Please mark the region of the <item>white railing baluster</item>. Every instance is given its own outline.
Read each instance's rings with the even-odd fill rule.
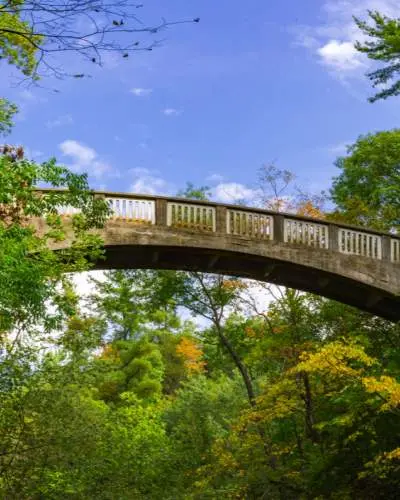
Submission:
[[[125,220],[131,222],[142,224],[155,224],[155,201],[153,200],[122,198],[106,198],[112,213],[110,218]]]
[[[382,259],[382,240],[381,236],[360,231],[356,231],[351,229],[339,228],[338,231],[338,248],[341,253],[357,255],[368,257],[375,259]]]
[[[56,207],[57,213],[62,216],[71,216],[77,214],[81,212],[81,210],[72,206],[68,205],[64,205]]]
[[[260,239],[273,240],[273,217],[269,215],[260,213],[249,212],[233,209],[228,209],[227,212],[226,223],[227,233],[233,235],[249,237]]]
[[[326,249],[329,248],[328,230],[328,226],[324,225],[324,224],[308,222],[300,220],[285,218],[284,221],[284,242],[287,243],[298,244]]]
[[[400,264],[400,239],[391,238],[391,243],[390,258],[392,262],[399,262]]]
[[[176,202],[167,202],[167,226],[196,229],[202,231],[207,231],[216,232],[216,212],[215,207]]]

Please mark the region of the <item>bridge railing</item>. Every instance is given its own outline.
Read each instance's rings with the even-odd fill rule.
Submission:
[[[273,216],[260,213],[248,212],[244,210],[228,209],[226,212],[226,232],[233,235],[250,237],[251,238],[271,240],[273,239]]]
[[[400,238],[391,238],[391,261],[400,263]]]
[[[172,201],[174,202],[167,202],[167,226],[192,229],[201,231],[216,232],[216,211],[215,207],[204,205],[186,203]]]
[[[329,249],[329,225],[317,223],[307,221],[294,219],[285,217],[284,220],[284,243],[297,244],[320,248]]]
[[[257,240],[276,241],[295,246],[305,246],[379,260],[388,260],[395,263],[400,263],[400,237],[376,231],[297,215],[273,212],[259,209],[177,198],[169,198],[156,196],[101,192],[95,194],[106,199],[112,211],[111,218],[135,224],[148,224],[201,232],[226,234],[231,236]],[[77,213],[76,208],[63,206],[59,209],[60,214],[68,216]]]
[[[371,234],[363,231],[357,231],[339,227],[338,231],[339,237],[339,252],[344,253],[370,257],[374,259],[382,259],[382,237],[375,234]]]
[[[107,197],[106,199],[112,212],[111,218],[120,219],[141,223],[155,224],[156,220],[155,211],[155,200],[149,200],[125,198],[117,197],[119,198]]]

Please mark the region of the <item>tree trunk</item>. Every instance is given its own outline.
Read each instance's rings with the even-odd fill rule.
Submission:
[[[218,335],[223,345],[229,353],[234,363],[240,372],[244,382],[246,389],[250,405],[253,407],[255,406],[255,394],[252,382],[247,368],[244,364],[228,339],[224,334],[221,326],[218,321],[214,321],[217,331]]]
[[[309,377],[307,373],[303,373],[303,380],[305,392],[303,398],[305,405],[305,409],[306,413],[305,417],[306,425],[307,432],[313,443],[317,443],[319,441],[319,437],[317,432],[315,429],[315,424],[313,410],[313,404],[310,384]]]

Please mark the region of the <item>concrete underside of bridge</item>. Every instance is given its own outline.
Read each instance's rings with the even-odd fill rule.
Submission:
[[[101,232],[105,245],[106,254],[104,260],[97,262],[96,269],[138,268],[184,270],[194,270],[213,273],[219,273],[258,280],[310,292],[348,304],[393,321],[400,321],[400,266],[394,263],[351,255],[346,255],[331,251],[272,241],[259,241],[218,233],[201,233],[188,230],[154,226],[139,226],[122,221],[110,221]]]

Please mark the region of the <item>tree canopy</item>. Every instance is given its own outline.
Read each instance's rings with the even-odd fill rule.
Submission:
[[[347,156],[338,158],[335,165],[342,171],[333,181],[331,192],[332,198],[338,208],[335,216],[356,224],[366,225],[380,229],[399,231],[400,225],[400,129],[395,129],[386,131],[361,136],[354,144],[349,147]]]
[[[395,96],[400,95],[400,79],[398,78],[400,74],[400,19],[393,19],[386,16],[377,11],[368,11],[368,19],[366,20],[355,18],[356,25],[366,37],[366,41],[356,41],[355,48],[360,52],[366,54],[369,59],[379,62],[388,63],[384,67],[374,70],[367,74],[374,87],[383,88],[368,100],[373,102]]]

